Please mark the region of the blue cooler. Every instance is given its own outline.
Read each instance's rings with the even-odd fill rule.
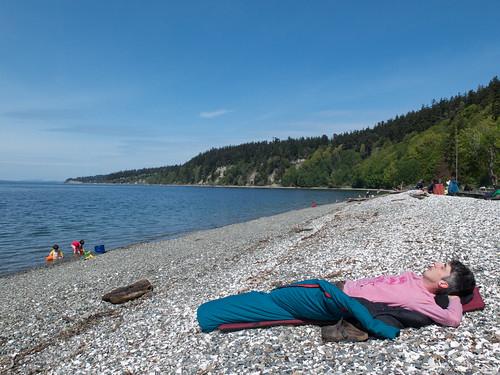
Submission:
[[[98,245],[94,247],[95,254],[96,253],[97,253],[101,254],[106,252],[105,249],[104,245]]]

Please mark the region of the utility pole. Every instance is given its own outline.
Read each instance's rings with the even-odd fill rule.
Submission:
[[[455,167],[455,176],[457,183],[458,181],[458,136],[457,125],[455,122],[455,148],[456,154]]]

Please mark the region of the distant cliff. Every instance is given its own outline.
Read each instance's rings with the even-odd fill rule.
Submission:
[[[371,128],[327,136],[281,140],[276,138],[269,142],[255,142],[212,149],[196,156],[184,164],[164,167],[122,171],[105,175],[71,178],[65,182],[99,183],[206,184],[250,186],[278,185],[304,187],[322,186],[337,187],[345,186],[383,188],[413,184],[420,179],[447,178],[458,169],[458,178],[463,186],[496,185],[500,169],[500,163],[497,156],[500,149],[500,82],[496,76],[488,85],[448,99],[434,100],[431,105],[379,123]]]

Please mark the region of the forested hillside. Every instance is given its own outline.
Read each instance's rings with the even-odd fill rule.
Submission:
[[[311,187],[315,186],[344,187],[388,188],[400,185],[411,185],[420,179],[447,178],[458,169],[458,179],[463,186],[496,185],[500,167],[497,155],[500,148],[500,82],[496,76],[488,85],[448,99],[442,99],[420,109],[377,124],[372,128],[327,136],[283,140],[275,139],[270,142],[255,142],[209,150],[181,165],[125,171],[104,175],[71,179],[81,182],[190,184],[215,184],[220,185],[261,186],[274,184],[286,186]]]

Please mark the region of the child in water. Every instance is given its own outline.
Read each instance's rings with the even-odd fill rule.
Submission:
[[[85,240],[81,240],[79,241],[73,241],[71,245],[73,249],[74,255],[76,255],[83,256],[84,260],[88,260],[94,258],[94,256],[91,252],[84,249]]]
[[[83,239],[79,241],[73,241],[71,245],[73,249],[73,254],[76,255],[84,255],[85,250],[84,249],[83,244],[84,246],[85,242]]]
[[[60,249],[58,244],[54,244],[50,251],[48,256],[46,258],[47,261],[57,260],[58,259],[62,259],[64,256],[62,250]]]

